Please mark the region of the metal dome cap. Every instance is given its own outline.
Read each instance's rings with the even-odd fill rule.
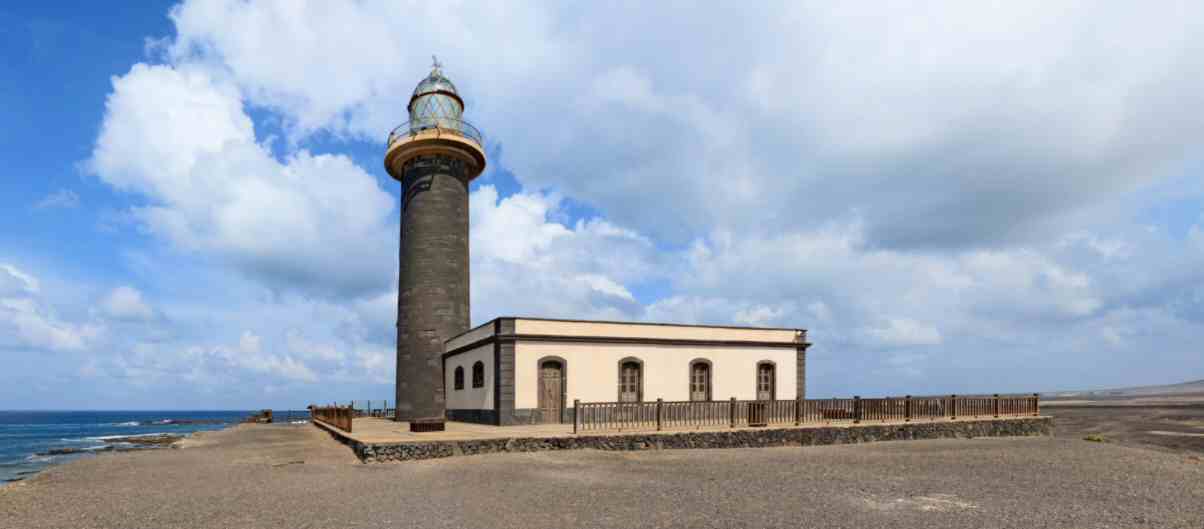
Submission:
[[[413,98],[426,93],[437,92],[447,92],[458,95],[458,93],[453,83],[442,74],[441,68],[437,67],[432,70],[428,76],[419,82],[413,92]]]

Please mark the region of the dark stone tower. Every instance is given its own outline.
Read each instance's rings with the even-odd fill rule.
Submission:
[[[397,334],[396,420],[416,422],[433,429],[440,429],[445,413],[442,355],[445,340],[467,330],[470,324],[469,285],[469,230],[468,183],[485,169],[486,160],[479,131],[462,119],[463,102],[452,83],[442,73],[437,61],[430,74],[417,85],[408,107],[410,120],[390,133],[385,159],[385,168],[402,186]]]

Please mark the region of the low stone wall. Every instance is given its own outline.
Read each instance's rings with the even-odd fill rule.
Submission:
[[[581,449],[620,450],[734,448],[847,444],[882,441],[986,437],[1049,436],[1054,431],[1051,417],[1022,418],[845,426],[835,427],[799,427],[629,434],[625,433],[580,435],[564,437],[521,437],[480,440],[412,442],[391,444],[365,444],[344,438],[340,440],[350,446],[364,463],[402,461],[505,452],[526,452]],[[331,431],[338,438],[338,432]]]

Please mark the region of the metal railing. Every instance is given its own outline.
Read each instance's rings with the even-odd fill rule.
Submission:
[[[422,132],[436,130],[440,134],[445,133],[460,136],[469,140],[484,149],[483,137],[479,130],[469,122],[460,119],[441,117],[433,117],[408,121],[397,127],[389,133],[386,144],[386,150],[392,147],[394,143],[404,138],[412,137]]]
[[[353,411],[354,417],[393,418],[395,413],[395,408],[388,407],[388,400],[374,401],[370,399],[365,401],[351,401],[349,405]],[[375,407],[374,403],[380,405]],[[358,402],[361,406],[356,406]]]
[[[311,416],[314,421],[323,423],[349,433],[352,433],[352,424],[355,414],[355,410],[350,406],[341,406],[333,405],[324,407],[314,406],[310,407]]]
[[[573,432],[601,431],[688,429],[782,425],[859,424],[865,422],[897,422],[955,420],[959,418],[1040,416],[1039,395],[1017,395],[910,397],[773,400],[685,401],[615,402],[573,402]]]

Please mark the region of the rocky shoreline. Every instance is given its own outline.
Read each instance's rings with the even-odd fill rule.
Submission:
[[[38,456],[54,456],[108,452],[122,452],[173,447],[179,441],[185,439],[186,435],[168,434],[148,434],[100,439],[106,446],[99,448],[57,448],[37,453]]]

